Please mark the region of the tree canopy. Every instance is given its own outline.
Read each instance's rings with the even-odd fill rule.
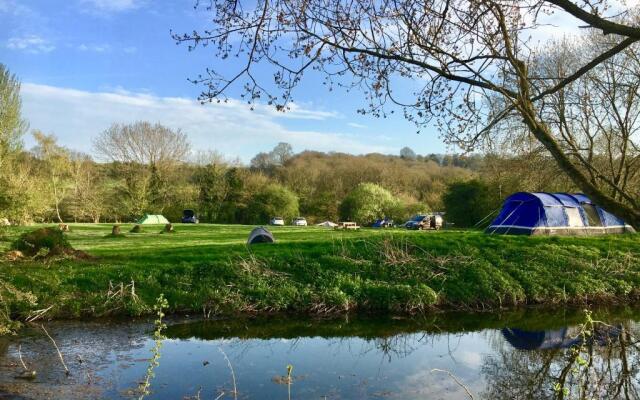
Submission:
[[[376,220],[385,217],[392,217],[400,207],[399,201],[391,192],[379,185],[372,183],[362,183],[358,185],[345,197],[340,206],[340,216],[342,220],[349,221],[355,221],[361,224],[370,224]]]
[[[27,123],[22,117],[21,112],[20,83],[18,79],[13,75],[9,71],[4,65],[0,63],[0,169],[10,153],[14,152],[20,148],[22,143],[21,139],[27,128]]]

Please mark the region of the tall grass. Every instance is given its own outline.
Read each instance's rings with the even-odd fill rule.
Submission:
[[[485,235],[478,232],[430,232],[364,229],[356,233],[313,228],[273,228],[277,243],[247,247],[245,241],[252,227],[224,225],[181,225],[177,235],[162,235],[155,227],[114,240],[106,237],[112,229],[110,225],[76,224],[66,236],[73,246],[97,257],[93,260],[53,259],[46,264],[30,259],[17,262],[0,261],[0,282],[22,293],[31,293],[33,302],[0,292],[5,318],[25,318],[32,311],[53,306],[47,313],[49,318],[150,314],[160,293],[165,293],[171,312],[200,313],[207,317],[245,313],[293,312],[323,314],[359,311],[390,313],[425,313],[437,308],[484,310],[527,304],[548,304],[622,302],[637,297],[640,284],[640,235],[627,235],[577,238],[557,237],[524,237]],[[7,234],[15,239],[28,228],[12,227]],[[0,252],[8,248],[9,242],[0,242]]]

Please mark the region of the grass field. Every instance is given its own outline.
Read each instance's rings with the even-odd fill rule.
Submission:
[[[38,310],[47,309],[45,316],[58,318],[115,315],[141,315],[150,313],[155,300],[162,292],[169,300],[171,311],[211,316],[226,314],[280,312],[325,313],[355,311],[372,311],[389,313],[420,313],[439,308],[487,309],[525,304],[542,304],[622,302],[637,298],[640,281],[640,234],[583,238],[502,236],[463,231],[420,232],[416,231],[363,229],[357,232],[336,231],[321,228],[273,227],[277,243],[246,247],[245,242],[251,227],[235,225],[177,225],[175,234],[159,234],[163,226],[145,226],[142,234],[127,233],[132,225],[123,225],[124,237],[108,237],[112,225],[72,224],[68,237],[73,246],[97,257],[89,262],[68,258],[40,261],[0,261],[0,294],[14,318],[24,319]],[[0,244],[0,253],[6,251],[20,234],[36,227],[11,227]]]

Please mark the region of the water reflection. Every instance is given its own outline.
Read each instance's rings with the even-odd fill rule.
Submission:
[[[481,372],[488,382],[481,397],[488,398],[526,398],[631,399],[638,399],[638,383],[640,363],[638,343],[638,324],[632,321],[612,325],[599,323],[545,331],[529,331],[511,328],[505,328],[501,330],[505,343],[494,348],[495,352],[484,361]]]
[[[582,312],[525,310],[506,314],[457,314],[435,315],[425,319],[345,318],[322,321],[279,317],[259,319],[200,322],[172,322],[166,332],[167,336],[149,399],[179,399],[198,395],[202,398],[232,399],[233,378],[220,349],[227,355],[234,370],[239,398],[256,399],[372,399],[468,399],[467,390],[477,399],[616,398],[637,399],[640,356],[636,339],[639,333],[634,309],[596,311],[594,318],[608,323],[588,325]],[[35,329],[20,337],[0,339],[0,398],[20,395],[26,398],[131,398],[146,369],[152,342],[149,336],[150,324],[119,324],[51,323],[47,329],[58,341],[73,375],[67,379],[48,340]],[[16,351],[20,344],[24,358],[40,372],[32,383],[13,379],[20,368]],[[286,384],[287,365],[293,365],[291,385]],[[448,374],[436,370],[448,371],[459,380],[460,385]]]

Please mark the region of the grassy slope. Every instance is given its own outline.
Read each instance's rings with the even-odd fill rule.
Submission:
[[[250,253],[244,244],[251,227],[216,225],[177,225],[175,234],[158,234],[162,226],[148,226],[141,234],[127,234],[122,238],[107,238],[111,225],[73,225],[68,237],[75,247],[98,257],[96,261],[55,260],[47,263],[28,261],[10,263],[0,260],[0,279],[23,291],[31,291],[39,299],[35,306],[6,297],[15,316],[24,317],[31,311],[53,305],[47,316],[72,317],[117,314],[146,314],[159,294],[164,293],[175,312],[226,314],[238,312],[297,311],[318,313],[359,309],[398,312],[420,312],[436,307],[492,308],[502,305],[619,301],[635,298],[640,280],[640,235],[609,236],[588,238],[489,236],[476,232],[435,232],[363,230],[359,232],[341,232],[317,228],[273,228],[277,244],[253,246]],[[9,237],[14,238],[31,228],[10,228]],[[0,253],[8,248],[9,242],[0,242]],[[136,295],[126,286],[134,281]],[[129,226],[123,226],[123,232],[128,232]]]

